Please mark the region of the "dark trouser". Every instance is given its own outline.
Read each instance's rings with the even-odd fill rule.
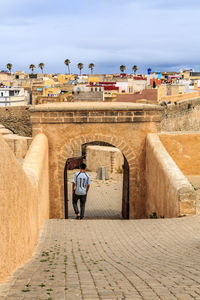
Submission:
[[[73,197],[73,206],[75,213],[75,214],[79,214],[79,212],[77,204],[77,203],[80,198],[80,208],[81,212],[80,213],[80,217],[83,218],[84,216],[85,209],[86,197],[88,195],[76,195],[74,192]]]

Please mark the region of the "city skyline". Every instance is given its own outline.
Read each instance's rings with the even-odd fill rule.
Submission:
[[[79,0],[74,3],[62,0],[57,0],[56,7],[54,1],[22,0],[17,1],[9,0],[0,5],[3,12],[0,23],[2,43],[1,52],[0,68],[4,70],[7,63],[13,63],[13,71],[20,70],[29,71],[28,67],[32,63],[36,65],[44,61],[46,73],[64,73],[68,71],[63,61],[67,58],[71,60],[71,69],[72,73],[78,73],[77,64],[81,61],[84,65],[83,73],[89,73],[88,64],[95,63],[94,73],[114,73],[119,72],[119,65],[124,64],[127,68],[127,72],[131,73],[132,66],[137,64],[139,73],[145,73],[149,66],[155,71],[174,70],[193,68],[197,70],[200,68],[199,59],[199,53],[198,30],[200,23],[198,16],[200,11],[200,3],[195,0],[189,2],[168,0],[166,4],[162,0],[148,1],[128,0],[124,1],[120,0],[104,0],[100,2],[88,0],[83,2]]]

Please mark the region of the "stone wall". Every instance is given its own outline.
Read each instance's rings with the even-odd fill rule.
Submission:
[[[180,170],[177,166],[164,147],[160,140],[158,135],[154,134],[150,134],[147,136],[146,147],[146,212],[148,216],[154,212],[157,212],[158,217],[162,216],[167,217],[174,217],[188,215],[192,215],[196,213],[196,194],[193,188],[187,179]]]
[[[103,92],[81,92],[79,93],[75,92],[73,96],[74,96],[74,101],[93,101],[91,102],[98,101],[103,101]]]
[[[121,170],[122,172],[122,166],[124,162],[124,158],[122,154],[119,149],[113,147],[103,146],[87,146],[86,151],[86,159],[87,169],[94,172],[97,172],[98,168],[102,166],[105,166],[108,172],[111,173],[115,173],[120,171]]]
[[[7,134],[9,135],[4,135],[4,138],[5,140],[8,144],[10,148],[13,152],[15,154],[16,158],[20,160],[25,158],[25,157],[30,146],[32,142],[32,138],[27,137],[19,136],[15,134]]]
[[[199,98],[200,96],[200,91],[197,91],[189,93],[184,93],[173,95],[160,97],[162,98],[159,100],[163,100],[167,102],[170,101],[172,103],[182,101],[187,101],[191,99]]]
[[[161,125],[162,131],[172,132],[175,131],[199,131],[200,129],[200,98],[196,98],[198,99],[190,99],[192,100],[178,102],[176,105],[174,104],[167,105],[167,107],[165,107],[165,111]]]
[[[31,137],[32,135],[32,126],[30,120],[29,106],[17,106],[13,107],[11,106],[9,107],[0,107],[0,123],[4,125],[5,127],[9,129],[14,133],[23,136]]]
[[[0,189],[1,193],[0,204],[0,233],[1,237],[0,250],[0,281],[4,280],[18,267],[26,262],[30,258],[37,243],[39,231],[45,219],[48,218],[48,205],[45,203],[48,196],[48,167],[47,163],[48,159],[48,143],[46,137],[43,135],[36,136],[35,140],[34,140],[23,168],[19,163],[7,144],[0,134]]]
[[[30,145],[32,142],[32,138],[28,137],[18,136],[20,135],[13,134],[13,132],[8,129],[6,129],[1,123],[0,125],[0,134],[2,135],[12,151],[13,151],[15,155],[18,160],[23,160],[25,157]]]

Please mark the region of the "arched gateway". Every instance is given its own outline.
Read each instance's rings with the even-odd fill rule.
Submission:
[[[66,162],[68,158],[81,155],[81,146],[86,143],[95,142],[99,141],[108,143],[118,148],[124,154],[129,166],[129,218],[141,218],[145,216],[145,180],[144,176],[145,168],[145,140],[148,133],[160,131],[160,124],[163,108],[158,105],[114,103],[78,103],[61,103],[35,106],[30,109],[32,126],[34,137],[37,133],[42,132],[48,137],[49,143],[50,202],[50,216],[53,218],[64,218],[64,171]]]

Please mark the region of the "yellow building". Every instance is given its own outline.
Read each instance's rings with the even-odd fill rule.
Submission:
[[[185,86],[183,85],[174,84],[172,85],[162,84],[164,85],[161,85],[157,87],[158,93],[158,101],[163,100],[165,100],[167,96],[173,96],[180,95],[185,93]]]
[[[70,81],[70,80],[74,80],[76,78],[74,77],[76,76],[72,75],[58,74],[57,78],[59,83],[64,84]]]
[[[47,87],[49,88],[45,87],[44,89],[43,96],[56,97],[59,95],[60,89],[59,89],[56,87]]]
[[[96,83],[94,82],[98,83],[100,81],[99,78],[100,77],[89,77],[88,79],[88,83]]]

